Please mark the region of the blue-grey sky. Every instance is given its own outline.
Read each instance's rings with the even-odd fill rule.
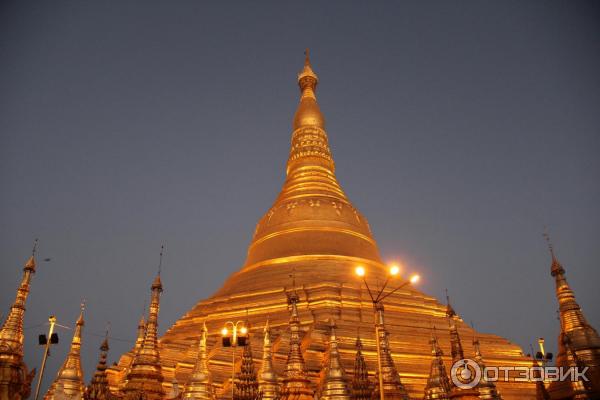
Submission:
[[[296,76],[302,65],[304,48],[310,46],[314,68],[321,78],[317,95],[325,118],[340,181],[353,203],[368,217],[385,260],[400,259],[423,275],[422,290],[441,299],[447,287],[458,312],[480,330],[505,336],[525,348],[539,336],[546,336],[550,350],[555,348],[558,331],[553,282],[549,274],[550,259],[541,234],[547,224],[578,299],[591,323],[600,329],[600,233],[600,12],[597,2],[398,2],[381,4],[341,2],[229,3],[225,6],[200,2],[3,2],[0,11],[0,244],[2,314],[10,306],[34,237],[40,237],[39,262],[26,314],[26,362],[37,367],[43,353],[35,343],[49,314],[55,314],[63,325],[74,325],[81,297],[88,300],[82,360],[88,380],[97,362],[97,351],[107,320],[112,324],[111,362],[132,345],[135,329],[157,267],[160,243],[167,245],[162,278],[165,288],[160,317],[161,333],[200,299],[210,296],[242,263],[256,222],[274,200],[284,179],[293,115],[298,99]],[[67,350],[71,332],[60,330],[61,340],[48,365],[48,379],[52,379]]]

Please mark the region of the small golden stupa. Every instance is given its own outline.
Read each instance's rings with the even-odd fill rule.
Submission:
[[[233,351],[237,351],[234,368],[240,370],[242,349],[221,347],[219,330],[229,321],[247,320],[251,322],[250,337],[254,361],[260,366],[265,348],[272,363],[258,370],[261,387],[266,387],[277,378],[281,386],[281,398],[307,398],[319,390],[331,397],[335,392],[347,397],[345,380],[340,377],[347,375],[348,389],[357,392],[354,376],[357,334],[360,330],[360,347],[370,378],[378,391],[375,324],[380,324],[380,345],[385,363],[383,382],[387,400],[406,398],[422,398],[430,375],[432,358],[431,329],[435,326],[437,344],[445,354],[450,354],[450,337],[445,306],[432,297],[422,293],[410,284],[385,298],[385,323],[382,310],[374,316],[373,304],[365,287],[354,273],[355,266],[361,265],[366,269],[366,282],[373,287],[387,278],[388,269],[381,261],[378,249],[367,220],[347,197],[337,180],[323,115],[316,99],[318,78],[312,68],[307,52],[304,67],[298,77],[300,100],[292,125],[291,147],[283,187],[275,202],[257,224],[244,264],[239,271],[231,275],[213,296],[199,302],[173,325],[158,342],[164,394],[172,391],[172,382],[187,383],[197,372],[198,352],[208,365],[217,398],[231,399]],[[496,335],[477,333],[478,347],[488,366],[496,365],[530,367],[531,361],[518,346]],[[134,349],[120,357],[118,364],[107,369],[111,390],[126,392],[127,376],[132,376],[134,360],[141,351]],[[535,399],[534,383],[498,382],[496,386],[504,399]],[[453,320],[455,330],[464,338],[474,337],[474,331],[457,316]],[[339,362],[345,374],[335,371],[323,379],[322,372]],[[320,382],[335,382],[336,388],[319,388]],[[398,281],[387,290],[386,294],[403,281],[395,277]],[[268,320],[268,338],[264,340],[263,333]],[[291,328],[290,324],[299,328],[299,339]],[[443,358],[449,371],[451,364],[448,356]],[[474,353],[465,350],[465,357],[475,357]],[[309,392],[302,386],[305,378],[308,382]],[[206,337],[203,333],[204,323],[209,331]],[[332,334],[331,321],[335,321],[335,332]],[[326,354],[332,354],[336,357],[331,362]],[[287,364],[290,351],[293,365]],[[303,361],[296,360],[299,352]],[[206,392],[206,399],[214,395]]]

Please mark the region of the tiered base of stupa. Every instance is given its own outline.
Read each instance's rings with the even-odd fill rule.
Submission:
[[[209,299],[202,301],[172,326],[160,341],[160,354],[166,394],[171,392],[172,381],[184,386],[188,380],[197,355],[197,345],[204,320],[209,330],[209,363],[218,398],[231,398],[232,348],[222,348],[220,341],[220,331],[227,321],[248,320],[251,326],[250,332],[255,361],[258,367],[261,359],[262,329],[269,318],[273,339],[274,364],[277,372],[282,372],[287,358],[289,335],[288,329],[289,313],[286,293],[292,290],[292,274],[294,275],[300,300],[298,307],[304,332],[302,347],[311,380],[316,386],[328,338],[328,319],[335,319],[342,362],[350,377],[353,371],[356,337],[359,333],[364,346],[363,353],[372,375],[377,367],[372,303],[366,288],[353,275],[353,269],[357,262],[365,264],[365,260],[353,259],[349,257],[322,256],[318,257],[290,257],[283,262],[264,263],[252,269],[244,269],[230,277],[222,289]],[[440,345],[446,357],[446,367],[450,370],[448,323],[445,316],[446,306],[408,286],[385,299],[386,327],[390,334],[390,343],[394,360],[402,381],[412,398],[422,398],[431,360],[430,339],[432,326],[436,327]],[[478,333],[482,353],[488,366],[530,366],[532,361],[524,356],[521,349],[507,340],[494,335]],[[496,383],[505,400],[535,398],[535,384],[513,381]],[[109,376],[112,388],[116,389],[132,354],[124,354],[118,365],[110,369]],[[461,321],[458,323],[466,358],[471,356],[473,330]],[[371,262],[369,285],[373,287],[384,280],[383,266]],[[238,348],[237,365],[242,351]]]

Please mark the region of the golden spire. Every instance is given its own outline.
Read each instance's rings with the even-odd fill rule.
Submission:
[[[269,327],[269,320],[267,320],[264,331],[262,365],[259,371],[259,387],[262,400],[274,400],[278,398],[279,394],[279,386],[276,373],[273,367],[272,350],[272,345]]]
[[[107,355],[109,350],[108,339],[108,329],[106,335],[100,347],[100,355],[96,370],[90,384],[86,389],[84,395],[84,400],[109,400],[117,398],[111,394],[109,389],[107,375],[106,371],[107,367]]]
[[[253,240],[249,247],[245,267],[249,269],[255,267],[260,263],[289,256],[317,256],[330,255],[359,257],[380,263],[379,253],[366,219],[350,202],[344,193],[335,176],[335,166],[329,146],[328,138],[325,128],[325,121],[317,102],[315,93],[318,79],[312,68],[307,50],[304,66],[298,77],[298,84],[300,88],[300,101],[294,118],[291,145],[286,171],[286,180],[280,193],[274,204],[258,223]],[[298,243],[303,243],[300,249]]]
[[[164,391],[162,387],[163,378],[158,347],[157,331],[158,327],[158,318],[160,307],[160,296],[163,290],[160,275],[160,269],[162,262],[164,247],[161,246],[159,270],[151,286],[151,301],[149,309],[149,313],[146,325],[146,332],[142,346],[139,351],[135,356],[130,370],[127,375],[127,381],[123,391],[127,399],[132,398],[138,398],[142,393],[148,400],[161,399],[164,395]]]
[[[207,343],[208,331],[205,322],[203,322],[202,335],[199,343],[197,360],[187,385],[183,393],[183,399],[200,400],[214,400],[215,398],[214,389],[212,383],[212,377],[208,365],[208,358]]]
[[[456,324],[457,315],[451,305],[449,297],[446,292],[447,303],[447,307],[446,316],[448,321],[450,334],[451,350],[451,354],[453,363],[458,361],[464,359],[464,353],[459,335]]]
[[[134,349],[134,353],[138,353],[141,348],[143,344],[146,333],[146,322],[143,313],[138,323],[137,330],[137,335],[135,344]]]
[[[82,399],[84,393],[85,387],[83,380],[83,373],[81,365],[81,360],[80,356],[82,332],[84,324],[84,320],[83,315],[85,307],[85,303],[82,303],[79,317],[76,324],[71,344],[70,350],[65,361],[59,371],[56,378],[45,395],[44,400],[77,400]]]
[[[577,382],[571,382],[567,380],[560,382],[552,382],[549,386],[548,391],[552,397],[556,397],[556,393],[569,393],[573,396],[577,395],[584,396],[600,396],[600,337],[597,332],[587,321],[576,299],[573,291],[567,281],[564,268],[555,255],[554,249],[547,233],[543,234],[548,243],[551,256],[551,275],[555,278],[556,296],[558,301],[561,330],[559,335],[558,352],[556,359],[556,367],[588,367],[587,376],[591,384],[587,388]],[[578,359],[580,365],[576,364]]]
[[[37,238],[34,243],[32,254],[26,263],[23,269],[23,275],[20,286],[17,290],[16,298],[10,309],[10,311],[0,330],[0,398],[4,398],[19,399],[28,397],[31,389],[31,381],[36,370],[28,371],[27,367],[23,361],[23,345],[24,339],[23,324],[26,302],[30,288],[30,282],[36,268],[35,255],[37,244]]]
[[[258,379],[255,370],[250,338],[248,337],[243,348],[240,370],[236,375],[233,397],[234,400],[258,400],[260,396]],[[249,325],[246,321],[246,326],[249,330]]]
[[[350,400],[350,391],[347,378],[344,369],[342,365],[338,348],[338,344],[335,332],[335,324],[333,320],[331,320],[330,327],[330,336],[327,357],[327,365],[325,366],[323,386],[320,389],[320,399],[325,400]]]
[[[426,385],[423,400],[445,400],[450,398],[451,385],[443,360],[443,353],[438,344],[435,326],[432,330],[430,342],[432,350],[432,358],[429,377]]]
[[[291,307],[291,315],[289,323],[290,336],[289,345],[289,349],[280,398],[282,400],[313,400],[313,391],[310,386],[310,381],[307,377],[304,360],[302,354],[300,333],[301,329],[297,306],[299,299],[297,293],[294,292],[289,295],[288,301]]]
[[[484,373],[482,373],[481,378],[479,382],[476,387],[479,393],[479,398],[482,400],[502,400],[502,396],[498,392],[494,383],[487,379],[487,375]],[[479,366],[481,371],[485,371],[486,367],[481,354],[479,341],[475,336],[473,339],[473,344],[475,357],[475,361]]]
[[[384,308],[382,303],[376,303],[376,319],[377,333],[379,336],[379,342],[381,358],[381,366],[385,399],[390,400],[408,400],[409,398],[407,391],[402,383],[391,354],[389,342],[389,335],[385,327],[384,314]],[[377,374],[375,382],[374,397],[379,399],[379,379]]]
[[[362,342],[359,335],[357,335],[356,344],[355,342],[356,352],[354,366],[354,373],[352,381],[352,400],[370,400],[372,395],[373,388],[368,375],[368,369],[362,353]]]

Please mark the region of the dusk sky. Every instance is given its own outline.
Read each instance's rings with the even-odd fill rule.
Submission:
[[[340,2],[230,3],[226,7],[196,2],[3,2],[0,7],[0,313],[4,317],[11,305],[34,239],[39,238],[38,266],[25,314],[27,366],[39,367],[43,351],[36,341],[51,313],[65,326],[73,326],[83,297],[87,304],[82,356],[87,383],[97,363],[98,349],[108,320],[111,326],[110,363],[132,346],[138,321],[157,269],[160,244],[165,243],[160,328],[161,334],[197,302],[212,295],[242,264],[256,223],[273,202],[283,183],[293,115],[299,99],[296,77],[303,64],[305,47],[310,47],[313,66],[320,79],[317,96],[323,112],[340,183],[355,206],[368,218],[384,261],[399,260],[423,276],[418,289],[443,301],[446,287],[459,315],[481,331],[498,334],[528,349],[542,335],[554,352],[559,328],[548,248],[541,234],[547,226],[567,276],[590,323],[600,329],[600,8],[598,2],[401,2],[381,4]],[[60,328],[61,343],[53,349],[46,371],[46,385],[53,379],[68,349],[72,331]]]

